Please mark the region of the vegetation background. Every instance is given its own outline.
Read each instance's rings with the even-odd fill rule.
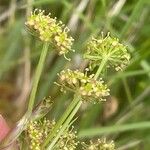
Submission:
[[[19,120],[26,110],[27,103],[32,79],[42,46],[42,43],[37,39],[27,33],[24,23],[27,16],[33,8],[37,8],[44,9],[47,13],[51,12],[53,17],[56,17],[64,23],[71,29],[71,33],[75,40],[73,47],[77,52],[71,54],[72,61],[68,62],[62,57],[57,56],[55,52],[50,50],[42,76],[36,99],[36,101],[40,101],[43,97],[51,95],[54,101],[53,108],[48,115],[49,118],[59,118],[65,109],[72,97],[72,93],[61,94],[59,87],[56,86],[52,83],[57,80],[57,73],[69,66],[72,68],[83,69],[85,65],[85,63],[82,58],[82,54],[84,53],[84,43],[93,35],[98,35],[102,31],[105,33],[109,32],[114,36],[118,37],[123,42],[127,45],[132,57],[131,62],[127,69],[120,73],[106,72],[107,79],[111,90],[111,95],[110,99],[103,103],[94,105],[83,105],[77,115],[78,119],[75,123],[79,138],[83,138],[106,137],[115,141],[116,147],[120,150],[149,150],[150,148],[150,63],[150,1],[148,0],[0,0],[0,112],[6,119],[10,126],[14,126],[15,122]]]

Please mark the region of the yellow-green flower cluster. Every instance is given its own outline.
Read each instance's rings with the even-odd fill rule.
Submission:
[[[57,18],[52,18],[51,19],[50,14],[46,15],[45,16],[44,11],[38,10],[36,9],[32,14],[31,12],[31,16],[29,16],[26,22],[26,26],[31,30],[35,31],[38,35],[41,40],[45,42],[49,42],[57,49],[59,54],[61,55],[65,55],[67,53],[71,50],[71,47],[73,43],[73,38],[69,36],[68,35],[69,29],[62,24],[62,22],[59,22],[55,19]]]
[[[115,145],[113,141],[109,142],[106,141],[106,139],[98,139],[96,142],[90,141],[90,144],[87,144],[83,143],[83,150],[115,150]]]
[[[56,150],[75,150],[77,146],[79,143],[77,140],[76,132],[72,130],[74,129],[72,128],[69,132],[69,130],[68,128],[65,132],[64,130],[63,136],[62,134],[59,140],[54,148]]]
[[[61,86],[62,90],[66,89],[70,90],[74,92],[78,92],[81,96],[83,101],[95,102],[98,101],[104,101],[107,95],[108,97],[109,93],[109,90],[102,80],[101,78],[99,81],[98,81],[94,79],[94,74],[87,76],[88,75],[81,72],[78,70],[73,71],[69,69],[65,71],[61,71],[59,75],[60,84],[57,85]]]
[[[30,150],[40,150],[42,149],[42,145],[44,141],[47,137],[48,135],[53,129],[56,123],[55,121],[51,121],[44,118],[43,120],[35,121],[30,121],[27,127],[27,133],[29,142]],[[79,142],[78,143],[76,133],[77,132],[73,131],[73,127],[70,131],[68,127],[68,129],[66,129],[60,137],[57,143],[54,148],[56,150],[75,150]]]
[[[117,71],[121,70],[128,65],[130,57],[129,53],[128,53],[127,49],[123,44],[119,43],[119,39],[111,37],[110,36],[108,33],[106,37],[103,37],[103,33],[102,36],[98,38],[97,39],[93,37],[87,44],[86,52],[84,56],[86,59],[90,60],[91,67],[93,67],[93,68],[100,65],[101,62],[104,58],[107,62],[107,67],[111,67],[112,66]]]
[[[33,150],[41,150],[41,146],[44,140],[47,136],[50,131],[51,131],[55,124],[55,121],[50,121],[46,119],[42,120],[44,121],[32,121],[28,124],[27,128],[27,132],[29,137],[30,149]]]

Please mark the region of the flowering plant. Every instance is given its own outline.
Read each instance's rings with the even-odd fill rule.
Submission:
[[[41,104],[34,109],[34,104],[40,79],[45,62],[48,51],[49,46],[53,47],[59,55],[64,55],[65,59],[68,53],[72,50],[73,38],[67,34],[69,34],[69,29],[59,21],[55,18],[51,18],[50,14],[46,15],[44,11],[36,9],[27,19],[26,23],[25,23],[28,29],[39,37],[39,38],[43,43],[43,47],[33,80],[32,88],[29,99],[28,108],[26,113],[24,117],[19,122],[17,127],[24,126],[20,130],[16,129],[15,137],[19,136],[21,133],[26,135],[26,141],[29,145],[29,149],[38,150],[45,149],[52,150],[50,149],[59,150],[75,150],[79,147],[85,150],[115,150],[114,142],[107,143],[106,139],[102,140],[98,139],[97,142],[90,141],[90,144],[80,142],[77,138],[76,132],[71,127],[74,121],[73,119],[75,115],[81,106],[83,102],[88,102],[99,103],[107,100],[111,92],[107,85],[107,81],[104,82],[102,78],[102,73],[104,69],[112,67],[118,71],[124,69],[124,67],[128,65],[130,57],[126,47],[118,41],[119,39],[111,37],[109,33],[105,37],[102,33],[102,36],[96,38],[92,37],[86,45],[86,51],[83,57],[89,61],[89,67],[85,69],[87,71],[83,72],[76,70],[70,70],[72,69],[62,70],[58,75],[58,81],[54,82],[60,87],[62,91],[69,91],[73,92],[74,96],[73,100],[58,121],[53,121],[43,118],[48,112],[51,105],[51,101],[43,100]],[[5,144],[9,144],[6,141]]]

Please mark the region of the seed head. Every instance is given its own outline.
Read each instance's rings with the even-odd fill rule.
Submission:
[[[51,18],[50,14],[46,15],[44,13],[46,12],[36,9],[35,10],[35,11],[31,13],[31,14],[27,19],[26,23],[25,23],[29,30],[33,31],[37,34],[41,41],[48,42],[52,44],[54,48],[56,48],[58,52],[59,55],[64,55],[68,53],[71,49],[73,42],[74,41],[72,37],[68,36],[69,29],[62,24],[62,22],[59,22],[55,19],[57,18]]]
[[[103,33],[102,36],[97,38],[97,39],[93,37],[92,38],[87,44],[86,52],[84,56],[86,59],[90,60],[90,63],[92,68],[100,65],[101,62],[104,58],[107,59],[107,67],[111,67],[115,68],[116,71],[122,70],[123,68],[127,66],[129,62],[130,56],[127,50],[126,46],[122,45],[124,44],[119,43],[119,39],[111,37],[108,32],[107,37],[103,37]]]
[[[107,95],[108,97],[109,93],[109,90],[102,80],[103,79],[97,80],[94,79],[94,74],[87,76],[87,74],[85,74],[77,70],[73,71],[69,69],[65,71],[61,71],[59,75],[58,73],[60,82],[59,84],[57,83],[62,89],[63,90],[67,89],[71,91],[76,92],[78,91],[81,96],[83,100],[83,101],[95,102],[104,101]],[[94,98],[94,101],[93,100]]]

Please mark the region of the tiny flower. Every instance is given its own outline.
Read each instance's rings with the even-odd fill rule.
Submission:
[[[69,69],[65,71],[64,70],[62,71],[58,74],[59,76],[60,83],[58,84],[59,83],[55,83],[60,86],[63,90],[67,89],[74,92],[78,92],[81,96],[83,101],[88,101],[92,102],[94,99],[94,102],[107,100],[105,99],[109,94],[109,90],[102,80],[103,79],[97,80],[95,80],[93,74],[89,76],[86,75],[88,74],[85,74],[77,70],[73,71]]]
[[[98,139],[96,142],[90,141],[90,144],[87,144],[83,142],[82,144],[83,146],[83,150],[115,150],[115,146],[113,141],[109,142],[108,141],[107,143],[105,138],[103,139]]]
[[[88,59],[90,61],[91,67],[94,67],[99,66],[102,60],[105,59],[107,62],[106,66],[109,67],[113,67],[117,71],[124,69],[128,64],[130,59],[130,55],[127,50],[126,46],[122,45],[124,44],[119,43],[119,39],[111,37],[108,33],[106,37],[103,37],[103,34],[102,37],[97,38],[97,39],[93,37],[87,44],[87,50],[84,56],[84,58]]]
[[[74,40],[72,37],[68,36],[69,29],[62,24],[62,22],[59,22],[55,19],[57,18],[52,18],[51,19],[50,14],[46,15],[43,14],[46,12],[39,10],[35,9],[35,10],[32,14],[31,12],[31,16],[29,16],[26,22],[27,23],[25,23],[29,30],[34,31],[39,37],[41,41],[47,42],[51,43],[56,50],[57,50],[59,55],[64,55],[64,56],[70,51]]]

